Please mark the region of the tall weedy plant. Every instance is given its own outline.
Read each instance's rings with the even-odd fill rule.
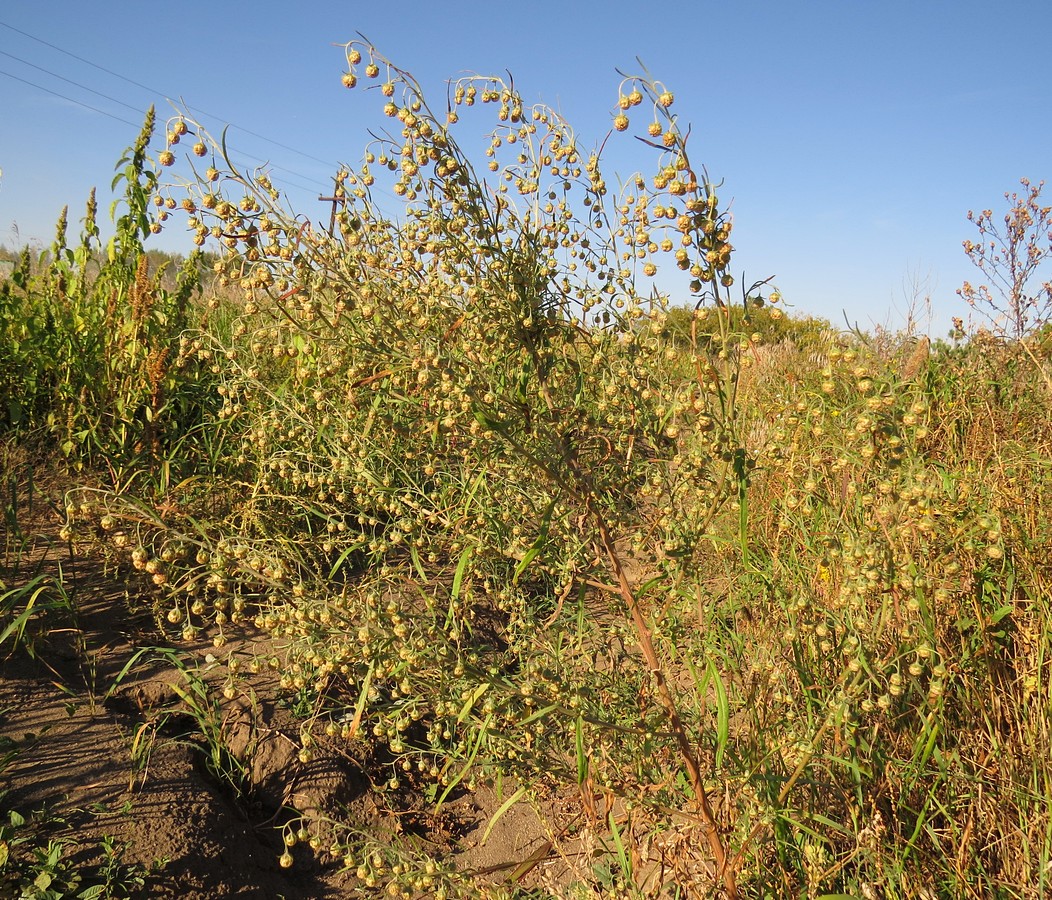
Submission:
[[[533,106],[501,79],[468,78],[452,83],[443,114],[431,109],[416,81],[365,43],[350,43],[344,84],[375,80],[394,130],[375,137],[359,169],[338,172],[333,186],[339,205],[332,233],[315,229],[284,211],[267,173],[210,166],[189,205],[196,239],[218,234],[230,249],[224,277],[245,292],[245,313],[235,346],[223,350],[236,364],[224,389],[226,417],[243,419],[244,460],[254,460],[255,478],[238,528],[274,545],[274,527],[292,522],[299,580],[310,556],[321,552],[332,575],[355,553],[372,562],[355,586],[363,608],[346,608],[320,646],[276,609],[261,622],[304,641],[319,692],[338,671],[351,693],[362,692],[355,723],[376,706],[377,732],[406,752],[407,705],[430,705],[432,743],[417,752],[478,758],[482,745],[507,756],[528,725],[530,746],[545,729],[579,737],[586,718],[603,735],[603,713],[565,703],[581,686],[549,677],[553,703],[524,702],[520,687],[494,682],[494,669],[470,643],[477,596],[507,618],[505,638],[525,662],[539,653],[529,642],[540,616],[559,618],[568,597],[595,614],[608,604],[636,642],[647,721],[641,739],[665,741],[679,761],[701,833],[729,894],[735,891],[734,872],[706,785],[712,769],[698,748],[707,717],[685,720],[654,630],[656,612],[641,596],[682,576],[727,500],[743,502],[747,465],[736,430],[734,391],[740,347],[724,315],[715,353],[692,346],[687,380],[665,374],[667,297],[654,280],[660,265],[679,273],[696,299],[726,310],[734,280],[729,273],[731,224],[712,183],[691,162],[670,91],[646,76],[623,78],[614,131],[629,130],[629,113],[646,115],[645,140],[659,158],[653,177],[637,176],[615,197],[603,176],[599,152],[586,150],[555,112]],[[411,583],[447,594],[446,608],[405,652],[408,612],[401,608]],[[497,120],[479,169],[454,136],[456,124],[476,103],[493,107]],[[484,695],[510,691],[520,710],[505,710],[510,733],[495,735],[494,712],[511,700],[481,702]],[[405,204],[396,222],[375,198],[374,187],[381,178]],[[528,598],[546,584],[555,586],[558,608],[531,609]],[[480,700],[449,717],[444,691]],[[352,620],[362,642],[358,650],[334,649]],[[403,703],[370,705],[384,682]],[[641,564],[654,570],[646,587],[628,571]],[[245,570],[225,555],[220,580]],[[288,568],[260,557],[258,569],[285,575]],[[588,584],[599,584],[601,600],[584,597]],[[316,596],[319,588],[299,584],[294,591]],[[177,605],[173,622],[194,613]],[[438,659],[424,659],[437,640]]]
[[[201,405],[208,393],[197,388],[196,370],[175,370],[179,337],[192,317],[190,301],[199,287],[199,260],[193,256],[185,262],[174,292],[161,287],[159,273],[150,273],[144,242],[150,233],[159,230],[158,218],[168,214],[162,206],[155,214],[149,210],[158,180],[146,154],[156,118],[151,108],[138,139],[118,165],[112,187],[125,186],[124,194],[113,202],[114,236],[102,247],[94,190],[88,199],[80,241],[76,247],[67,246],[67,211],[60,216],[53,246],[34,265],[27,251],[0,296],[0,327],[6,339],[0,352],[0,375],[4,380],[7,426],[48,433],[75,466],[107,467],[117,480],[140,462],[168,471],[181,443],[200,421]]]
[[[996,222],[991,208],[977,214],[970,210],[967,219],[977,227],[978,241],[965,240],[962,245],[969,259],[982,273],[989,283],[974,286],[967,281],[958,292],[968,305],[990,320],[996,329],[1014,340],[1018,340],[1047,324],[1052,316],[1052,280],[1039,281],[1039,273],[1052,255],[1052,207],[1040,203],[1044,182],[1033,184],[1025,178],[1020,181],[1025,193],[1004,193],[1010,209],[1003,215],[1003,225]]]

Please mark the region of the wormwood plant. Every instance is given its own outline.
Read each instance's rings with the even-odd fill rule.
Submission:
[[[1038,281],[1039,273],[1052,254],[1052,206],[1042,206],[1039,199],[1045,182],[1034,184],[1025,178],[1020,181],[1025,193],[1005,193],[1004,198],[1010,205],[1001,225],[995,221],[993,211],[988,208],[977,214],[969,210],[968,219],[978,229],[978,241],[966,240],[962,245],[970,260],[990,282],[976,286],[966,281],[958,293],[967,303],[991,321],[997,331],[1015,340],[1019,340],[1048,323],[1052,314],[1052,280]]]
[[[609,140],[639,124],[656,170],[615,187],[568,124],[500,79],[468,77],[450,83],[444,104],[430,105],[411,76],[357,40],[345,46],[347,87],[373,86],[383,113],[359,164],[336,172],[331,230],[291,214],[266,171],[240,172],[192,119],[173,118],[161,164],[174,164],[183,137],[200,172],[185,189],[156,184],[155,209],[185,208],[195,242],[220,241],[229,252],[215,267],[234,320],[183,334],[171,368],[215,380],[211,446],[233,447],[225,474],[196,505],[144,501],[127,492],[83,491],[68,504],[72,539],[98,542],[153,578],[166,623],[188,640],[207,628],[222,649],[230,626],[249,619],[272,634],[279,649],[269,661],[303,715],[300,760],[308,763],[321,742],[347,746],[394,808],[404,790],[426,796],[437,808],[486,781],[502,794],[495,819],[513,804],[554,795],[577,811],[548,836],[568,868],[561,894],[824,896],[1033,896],[1045,889],[1052,855],[1048,812],[1049,548],[1048,396],[1005,341],[972,341],[897,366],[860,336],[786,325],[777,294],[754,284],[734,302],[729,221],[713,183],[691,163],[671,92],[645,75],[621,82]],[[284,835],[343,861],[363,894],[477,896],[472,876],[403,844],[303,816]],[[481,121],[489,136],[477,154],[457,141],[460,126]],[[680,276],[691,307],[669,309],[665,274]],[[541,864],[515,859],[508,895]]]
[[[304,716],[300,760],[309,761],[321,741],[347,744],[394,806],[404,789],[427,796],[439,810],[461,791],[488,782],[503,792],[499,810],[554,792],[580,812],[550,839],[573,863],[563,893],[712,894],[855,896],[988,893],[1040,882],[1048,862],[1047,741],[1047,552],[1039,516],[1052,479],[1038,449],[1049,444],[1047,403],[978,343],[899,368],[856,337],[785,325],[777,293],[733,284],[729,222],[713,183],[692,163],[670,91],[644,74],[621,82],[609,140],[639,124],[656,170],[615,187],[568,124],[500,79],[469,77],[450,83],[444,105],[430,105],[415,80],[361,41],[346,45],[347,87],[374,86],[388,128],[373,133],[359,165],[336,172],[331,231],[292,215],[266,171],[240,172],[190,118],[173,119],[162,164],[175,164],[176,138],[193,140],[189,161],[204,168],[177,202],[174,187],[158,186],[159,208],[184,207],[194,240],[227,246],[215,273],[238,307],[229,328],[184,333],[172,368],[216,379],[214,440],[232,448],[227,483],[214,485],[205,504],[160,510],[127,494],[84,491],[68,508],[73,539],[100,541],[154,579],[167,623],[188,639],[207,627],[221,649],[231,624],[252,619],[285,651],[269,660]],[[470,875],[340,823],[299,820],[285,834],[341,859],[364,891],[472,896]],[[988,843],[975,823],[991,820],[992,795],[1014,818]],[[457,141],[460,125],[483,121],[489,136],[477,154]],[[679,276],[693,308],[669,309],[665,274]],[[596,839],[597,857],[570,854],[574,828]],[[517,879],[540,864],[516,860]]]
[[[773,870],[798,871],[798,885],[861,895],[876,889],[903,896],[930,889],[937,896],[989,895],[1026,896],[1025,887],[1044,883],[1048,841],[1021,837],[1014,822],[1025,820],[1031,835],[1046,828],[1047,817],[1035,814],[1033,786],[1046,780],[1048,765],[1028,721],[1034,714],[1032,686],[1042,681],[1043,655],[1032,641],[1047,628],[1042,532],[1022,510],[1044,502],[1048,471],[1034,451],[1048,440],[1047,402],[1037,382],[1009,391],[1010,369],[988,370],[989,344],[980,343],[941,354],[904,374],[859,343],[842,341],[810,359],[783,364],[789,377],[745,385],[745,410],[783,409],[773,423],[757,421],[750,430],[758,454],[753,525],[753,577],[739,583],[751,612],[747,628],[738,628],[739,652],[754,655],[742,668],[755,730],[778,731],[787,780],[777,782]],[[994,795],[999,811],[978,839],[967,825]],[[983,768],[987,752],[997,752],[1003,763],[996,772]]]
[[[671,92],[645,75],[621,81],[613,130],[628,131],[630,114],[645,116],[643,136],[658,158],[656,173],[610,189],[599,159],[551,109],[529,106],[511,85],[495,78],[465,78],[450,84],[444,111],[434,111],[413,78],[362,42],[351,42],[344,84],[373,79],[393,129],[373,135],[360,166],[338,171],[333,188],[342,205],[330,234],[290,215],[266,172],[242,173],[226,159],[213,159],[183,201],[195,239],[217,238],[231,251],[217,269],[223,282],[244,292],[243,311],[228,342],[207,333],[183,342],[176,367],[220,362],[221,425],[241,443],[236,462],[243,502],[223,520],[162,527],[111,497],[98,508],[98,531],[114,533],[172,598],[168,619],[190,636],[208,620],[222,627],[256,606],[258,623],[289,642],[288,689],[310,692],[332,716],[334,734],[383,741],[396,761],[390,787],[405,779],[435,784],[439,804],[459,782],[514,773],[528,784],[577,782],[588,811],[598,795],[640,802],[656,821],[685,808],[708,846],[714,876],[734,895],[735,877],[722,834],[735,812],[712,808],[708,682],[688,679],[690,718],[670,682],[659,598],[704,556],[714,520],[726,503],[743,499],[749,463],[736,428],[735,389],[742,346],[724,315],[716,343],[673,351],[665,339],[667,297],[654,280],[660,266],[677,274],[698,302],[726,309],[732,300],[730,224],[713,183],[692,165]],[[479,162],[454,139],[456,124],[477,105],[493,108],[497,117]],[[179,117],[168,135],[194,137],[193,158],[223,152],[194,122]],[[378,180],[405,203],[397,219],[373,195]]]

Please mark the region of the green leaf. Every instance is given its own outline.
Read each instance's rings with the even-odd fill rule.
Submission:
[[[422,582],[427,582],[427,576],[421,562],[418,550],[414,543],[410,542],[409,546],[411,559],[415,570],[419,576]]]
[[[576,756],[578,776],[578,784],[583,785],[588,774],[589,762],[588,757],[585,750],[584,741],[583,716],[578,715],[575,725],[575,738]]]
[[[436,803],[436,813],[449,795],[466,776],[470,770],[483,744],[488,736],[488,731],[493,719],[493,715],[489,714],[476,735],[475,741],[461,770],[448,784]],[[446,764],[452,763],[452,759]]]
[[[375,668],[375,662],[371,662],[364,678],[349,729],[350,735],[353,737],[357,732],[360,726],[367,702],[372,679]]]
[[[717,767],[721,766],[729,740],[730,712],[729,701],[725,686],[713,662],[708,660],[708,674],[716,691],[717,707],[717,737],[716,762]]]
[[[989,622],[990,625],[994,625],[998,623],[1013,612],[1014,608],[1012,604],[1006,604],[994,612],[991,616]]]
[[[335,578],[337,574],[347,560],[354,552],[368,545],[365,541],[360,541],[345,548],[341,553],[331,568],[329,576],[330,580]]]
[[[515,568],[512,579],[514,584],[518,583],[519,578],[532,561],[541,553],[549,533],[552,515],[557,501],[553,499],[543,515],[538,535],[534,542]]]
[[[458,723],[463,723],[468,717],[476,702],[488,691],[491,686],[489,681],[478,686],[465,702],[457,717]]]
[[[632,861],[627,852],[614,816],[613,810],[608,813],[608,822],[622,873],[627,880],[631,882],[633,869]]]
[[[459,599],[461,587],[465,572],[473,550],[472,545],[466,545],[462,551],[454,576],[451,588],[450,601],[450,615],[446,625],[447,629],[452,622],[453,608],[455,601]]]
[[[526,787],[520,787],[498,808],[488,823],[479,844],[485,843],[491,831],[498,821],[513,805],[519,801],[526,792]]]
[[[544,718],[560,707],[560,703],[553,703],[536,711],[529,716],[523,719],[519,723],[520,726],[525,726],[539,719]]]
[[[917,762],[918,768],[925,766],[935,749],[940,730],[940,722],[934,719],[934,710],[925,722],[926,739],[924,745],[918,755],[915,749],[914,753]]]

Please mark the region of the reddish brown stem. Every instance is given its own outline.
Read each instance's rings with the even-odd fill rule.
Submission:
[[[589,511],[595,522],[603,550],[616,578],[620,594],[628,608],[638,642],[655,685],[658,699],[668,718],[697,803],[702,834],[713,856],[716,867],[728,897],[737,900],[737,892],[734,866],[728,864],[728,859],[704,785],[700,766],[657,656],[650,630],[631,587],[605,520],[599,510],[586,500]]]

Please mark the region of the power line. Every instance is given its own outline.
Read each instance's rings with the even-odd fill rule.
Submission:
[[[15,27],[5,22],[0,21],[0,25],[21,35],[126,82],[155,95],[160,95],[170,102],[175,102],[167,93],[154,89],[114,71],[106,68],[56,45]],[[225,122],[247,134],[304,157],[327,166],[334,166],[331,160],[325,160],[242,127],[222,117],[201,109],[201,113],[212,118]]]
[[[71,84],[80,89],[96,95],[119,105],[140,113],[144,112],[139,108],[103,93],[95,90],[29,61],[2,50],[0,50],[0,54],[19,62],[60,80]]]
[[[262,157],[240,150],[240,155],[263,164],[274,170],[279,170],[287,174],[285,179],[292,187],[312,191],[317,188],[328,189],[328,183],[307,177],[305,178],[293,170],[271,163]],[[134,123],[106,111],[1,69],[0,74],[94,112],[107,116],[132,127],[138,127]],[[1,54],[96,95],[136,112],[143,112],[136,107],[98,91],[91,89],[63,76],[2,50]],[[304,180],[296,183],[299,178]]]
[[[95,63],[81,57],[69,51],[57,46],[4,22],[0,22],[0,25],[44,45],[113,76],[132,84],[151,93],[160,93],[133,80],[103,67]]]
[[[4,22],[0,21],[1,26],[87,65],[154,95],[159,95],[169,102],[176,104],[168,95],[47,41]],[[285,173],[284,180],[291,186],[301,190],[330,189],[330,183],[314,179],[243,150],[238,150],[239,155],[258,162],[271,169]],[[142,112],[139,108],[88,87],[0,49],[1,54],[96,95],[136,112]],[[132,127],[139,127],[134,123],[106,111],[74,99],[5,71],[0,70],[2,74],[87,109],[107,116]],[[328,167],[334,167],[333,163],[228,121],[228,126],[251,136]],[[197,113],[224,122],[228,120],[199,108]],[[393,197],[390,192],[378,188],[379,193]],[[188,110],[188,105],[180,101]]]
[[[65,95],[25,79],[3,70],[0,70],[0,74],[8,77],[37,89],[48,93],[89,110],[107,116],[134,128],[138,126],[136,124],[111,113]]]
[[[91,111],[112,118],[135,129],[142,126],[114,114],[13,74],[4,70],[0,69],[0,74],[39,90]],[[310,179],[306,179],[299,183],[286,178],[290,185],[299,189],[312,191],[320,187],[328,189],[328,185],[323,182]],[[239,151],[240,155],[267,165],[267,160],[243,151]],[[298,174],[277,165],[270,168],[279,169],[299,178]],[[134,110],[137,108],[117,101],[113,101]],[[99,94],[107,99],[114,100],[105,95]]]

